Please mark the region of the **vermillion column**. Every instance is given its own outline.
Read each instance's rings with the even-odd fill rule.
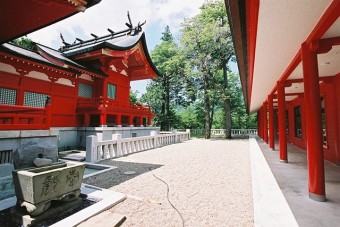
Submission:
[[[129,115],[131,116],[128,116],[128,125],[131,127],[135,126],[133,124],[133,116]]]
[[[321,117],[320,92],[319,83],[318,68],[317,53],[311,50],[307,44],[303,43],[301,47],[302,53],[302,61],[304,85],[304,91],[305,113],[307,148],[307,152],[309,183],[309,197],[314,200],[319,201],[326,201],[325,190],[324,162]]]
[[[106,126],[107,124],[107,118],[106,111],[102,111],[100,115],[100,126]]]
[[[116,117],[116,123],[117,127],[121,127],[122,126],[121,122],[121,118],[122,118],[121,114],[117,114]]]
[[[258,110],[257,113],[257,134],[260,138],[260,110]]]
[[[269,145],[272,150],[276,149],[275,148],[274,133],[274,116],[273,101],[273,97],[274,96],[270,95],[268,97],[268,114],[269,120],[268,118],[269,124]]]
[[[279,133],[279,150],[280,162],[286,163],[288,162],[287,153],[287,147],[286,128],[286,123],[285,104],[285,94],[284,85],[280,82],[278,80],[277,84],[278,102],[278,113]]]
[[[264,130],[264,140],[267,144],[268,142],[268,123],[267,114],[267,110],[268,104],[267,106],[267,102],[268,101],[264,102],[263,107],[264,116],[263,120],[264,120],[263,124]]]
[[[259,131],[259,136],[262,140],[263,139],[263,135],[262,130],[263,126],[262,128],[262,106],[259,110],[259,118],[258,116],[259,123],[258,121],[259,127],[258,126]]]

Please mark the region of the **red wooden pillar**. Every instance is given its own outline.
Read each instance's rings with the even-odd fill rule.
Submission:
[[[257,129],[258,129],[257,133],[260,138],[261,138],[261,109],[259,109],[257,113]]]
[[[84,126],[89,126],[90,124],[90,114],[84,114]]]
[[[116,125],[119,127],[121,127],[122,123],[121,125],[121,118],[122,118],[121,114],[117,114],[116,117]]]
[[[52,105],[49,103],[45,105],[46,113],[46,120],[45,118],[46,122],[45,120],[46,129],[50,129],[51,125],[52,108]]]
[[[279,133],[279,150],[280,162],[286,163],[288,162],[287,153],[287,147],[286,128],[286,122],[285,103],[285,95],[284,84],[278,81],[277,83],[278,103],[278,113]]]
[[[102,111],[100,115],[100,125],[102,126],[106,126],[107,124],[107,116],[106,111]]]
[[[263,138],[263,136],[262,127],[263,129],[262,124],[262,106],[259,110],[259,135],[262,140]]]
[[[22,87],[22,82],[24,77],[24,73],[21,73],[20,76],[19,83],[19,87],[17,91],[17,96],[16,105],[24,105],[24,91]]]
[[[268,95],[268,110],[269,132],[269,147],[273,150],[275,149],[274,132],[274,117],[273,100],[273,95]]]
[[[147,120],[147,125],[150,126],[151,126],[151,122],[152,118],[150,117],[148,117]]]
[[[144,117],[141,116],[137,117],[137,126],[143,126],[143,118]]]
[[[317,54],[315,50],[311,50],[311,46],[304,43],[301,45],[304,86],[304,99],[305,107],[307,150],[309,190],[309,197],[314,200],[319,201],[326,201],[325,190],[324,162],[323,151],[323,144],[322,133],[321,116],[320,93],[319,83]]]
[[[262,138],[264,142],[264,116],[265,114],[264,109],[264,105],[262,105],[261,110],[261,117],[262,115],[261,120],[261,126]]]
[[[264,140],[267,144],[268,142],[268,126],[267,111],[268,104],[266,100],[263,105],[264,115],[264,120],[263,124],[264,130]]]
[[[133,117],[134,116],[130,115],[128,117],[128,124],[130,127],[134,126],[133,123]]]
[[[337,105],[334,105],[334,114],[331,114],[332,117],[331,122],[334,122],[335,127],[334,128],[335,136],[336,134],[334,141],[334,148],[336,156],[336,164],[339,165],[340,165],[340,144],[339,131],[338,125],[340,121],[339,120],[339,116],[335,113],[338,113],[338,110]],[[332,83],[331,88],[332,86],[332,96],[331,94],[332,99],[331,103],[337,103],[338,96],[336,95],[338,94],[336,90],[336,83]],[[332,81],[336,81],[335,79]]]

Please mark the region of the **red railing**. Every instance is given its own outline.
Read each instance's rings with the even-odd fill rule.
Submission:
[[[0,104],[0,130],[32,130],[45,129],[49,129],[51,124],[51,104],[46,104],[45,108],[29,107],[25,106],[9,105]]]
[[[151,108],[150,106],[146,106],[139,103],[135,103],[131,102],[116,100],[105,98],[98,98],[96,99],[79,99],[77,109],[80,110],[84,111],[89,110],[97,110],[101,108],[106,108],[106,110],[111,111],[117,112],[122,111],[128,111],[133,113],[136,112],[142,112],[146,114],[152,114]]]

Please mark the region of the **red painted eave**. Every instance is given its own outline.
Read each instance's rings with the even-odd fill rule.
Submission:
[[[251,99],[252,87],[255,56],[256,42],[257,28],[259,5],[259,0],[225,0],[226,7],[231,30],[237,59],[241,83],[243,89],[243,93],[247,110],[248,112],[250,107]]]
[[[42,28],[66,18],[86,9],[87,8],[100,2],[100,0],[25,0],[2,0],[0,10],[0,44],[7,42],[24,35]]]

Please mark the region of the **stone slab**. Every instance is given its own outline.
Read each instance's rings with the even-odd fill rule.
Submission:
[[[106,227],[117,227],[121,225],[126,219],[127,218],[123,215],[115,213],[112,213],[108,211],[105,211],[85,221],[78,225],[76,226],[81,227],[91,227],[95,226]]]
[[[112,191],[90,186],[90,185],[83,184],[81,191],[82,194],[86,194],[87,196],[102,199],[101,201],[86,208],[72,215],[67,218],[60,221],[51,226],[52,227],[76,226],[88,219],[114,206],[122,201],[126,198],[124,194]]]
[[[297,227],[298,225],[294,216],[289,206],[266,161],[259,146],[254,138],[249,138],[250,149],[251,165],[252,181],[253,191],[254,211],[255,227],[266,226],[272,226],[283,227],[288,226],[293,227]]]
[[[17,223],[24,226],[28,226],[33,225],[51,218],[57,217],[66,214],[66,213],[71,211],[77,207],[82,203],[82,200],[83,199],[79,198],[75,200],[70,202],[64,203],[60,203],[62,202],[52,204],[50,208],[45,212],[42,214],[38,216],[32,217],[28,215],[25,209],[18,208],[16,207],[12,212],[12,220]],[[64,225],[67,226],[69,225]]]
[[[16,204],[17,200],[15,196],[11,197],[6,199],[0,200],[0,211],[7,209],[11,207],[14,207]]]

